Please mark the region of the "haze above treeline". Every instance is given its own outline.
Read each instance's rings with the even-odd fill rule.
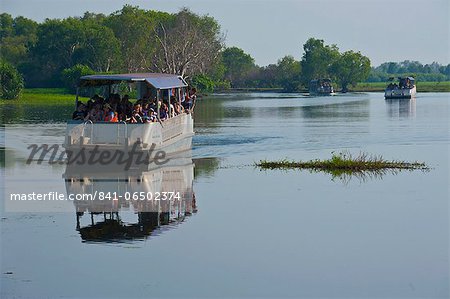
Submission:
[[[330,78],[344,90],[359,82],[375,82],[386,81],[390,76],[405,75],[414,75],[418,81],[450,81],[450,65],[441,65],[435,62],[424,65],[418,61],[387,62],[375,67],[371,66],[370,59],[355,49],[343,52],[339,50],[338,45],[328,44],[323,40],[310,37],[298,51],[303,54],[300,61],[288,55],[269,65],[261,67],[255,64],[253,57],[238,47],[225,47],[225,37],[218,22],[210,16],[199,15],[185,8],[176,13],[171,13],[141,9],[133,6],[125,5],[122,9],[108,15],[85,12],[84,17],[71,17],[63,19],[47,19],[43,22],[39,23],[21,16],[14,18],[6,12],[0,15],[1,28],[0,35],[2,65],[8,65],[17,69],[24,80],[26,87],[64,87],[73,88],[79,76],[92,73],[151,72],[178,73],[186,77],[192,85],[204,90],[235,88],[282,88],[286,91],[296,91],[306,87],[310,80],[317,78]],[[299,42],[292,38],[289,42]],[[269,40],[267,46],[272,46]]]

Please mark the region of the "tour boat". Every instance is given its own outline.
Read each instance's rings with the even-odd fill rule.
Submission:
[[[394,80],[396,79],[392,77],[389,79],[390,83],[385,90],[385,99],[410,99],[416,95],[416,90],[415,79],[412,77],[397,77],[398,81]]]
[[[137,95],[137,99],[155,99],[157,104],[157,121],[146,123],[128,123],[124,121],[116,122],[68,121],[64,146],[67,152],[71,152],[75,158],[81,151],[90,152],[91,150],[128,153],[131,149],[143,153],[163,151],[166,156],[191,149],[193,132],[193,118],[190,109],[176,115],[172,115],[172,105],[168,105],[169,109],[168,118],[164,120],[160,120],[160,105],[169,101],[176,101],[181,105],[187,91],[188,83],[179,75],[155,73],[136,73],[132,74],[96,75],[84,76],[80,78],[77,90],[76,103],[78,108],[79,93],[83,88],[98,89],[102,88],[107,99],[111,93],[120,86],[134,85]],[[84,163],[89,159],[83,158]]]
[[[322,95],[333,95],[334,93],[334,88],[333,88],[331,79],[325,78],[326,79],[321,79],[311,80],[309,86],[309,95],[313,96]]]

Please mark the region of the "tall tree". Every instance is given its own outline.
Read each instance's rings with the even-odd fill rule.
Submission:
[[[302,75],[303,83],[307,86],[312,79],[330,77],[330,67],[333,63],[339,56],[339,51],[336,45],[325,45],[323,40],[319,39],[311,38],[306,41],[303,47],[304,51],[301,62]]]
[[[347,91],[349,85],[355,86],[359,82],[365,81],[368,77],[371,69],[370,64],[369,58],[363,55],[359,52],[347,51],[339,55],[339,57],[335,60],[330,69],[332,76],[341,86],[343,91]]]
[[[0,60],[0,99],[14,99],[19,97],[24,86],[22,77],[15,67],[6,61]]]
[[[122,55],[124,72],[138,72],[147,71],[152,68],[154,54],[156,50],[157,44],[154,33],[156,25],[166,19],[170,19],[171,15],[167,13],[151,11],[146,11],[130,5],[126,5],[120,10],[115,12],[107,17],[104,23],[113,30],[114,34],[120,43],[120,51]]]
[[[250,74],[256,67],[254,60],[249,54],[245,53],[242,49],[235,47],[230,47],[225,49],[222,53],[222,62],[225,67],[225,79],[229,81],[232,87],[239,87],[244,86],[246,79]]]
[[[158,72],[179,74],[185,77],[191,77],[195,74],[204,74],[212,70],[214,66],[217,62],[223,45],[223,37],[220,31],[220,27],[216,20],[208,16],[200,16],[184,8],[171,18],[159,22],[155,29],[155,35],[158,45],[153,58],[153,69]]]
[[[84,20],[83,25],[84,39],[81,48],[77,54],[76,61],[75,62],[87,65],[96,72],[108,72],[114,69],[119,69],[121,65],[120,44],[119,40],[115,37],[114,33],[111,29],[92,20]]]
[[[4,13],[0,15],[0,55],[3,59],[16,66],[16,67],[28,60],[30,47],[33,47],[37,40],[37,32],[38,24],[32,20],[19,16],[14,19],[8,14]]]
[[[277,82],[285,91],[290,92],[296,91],[299,89],[301,81],[300,80],[301,70],[301,66],[300,62],[295,60],[293,56],[286,56],[278,61],[277,68]]]

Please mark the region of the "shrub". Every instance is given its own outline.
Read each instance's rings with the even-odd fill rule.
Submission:
[[[62,79],[64,83],[65,87],[71,91],[75,91],[78,83],[78,81],[81,76],[90,75],[95,73],[94,69],[93,71],[89,66],[78,64],[71,67],[72,68],[67,68],[62,71]]]
[[[1,83],[0,94],[0,98],[5,99],[15,99],[19,97],[23,89],[24,85],[23,77],[21,75],[14,66],[4,61],[0,61],[0,79]]]
[[[215,82],[208,76],[203,74],[201,74],[193,77],[192,81],[192,85],[199,90],[203,91],[204,92],[211,92],[213,91],[215,86]]]

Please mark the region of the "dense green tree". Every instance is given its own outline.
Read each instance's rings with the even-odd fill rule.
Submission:
[[[123,70],[130,73],[148,71],[153,67],[153,59],[157,44],[155,33],[156,24],[172,17],[169,13],[150,11],[146,11],[130,5],[125,5],[122,9],[111,14],[105,19],[104,24],[112,29],[120,44],[120,51],[122,56]]]
[[[90,75],[95,73],[96,72],[89,67],[90,66],[79,64],[77,64],[70,68],[67,68],[62,71],[61,76],[66,88],[72,91],[75,91],[78,83],[78,81],[81,76]]]
[[[83,22],[76,18],[68,18],[63,20],[54,19],[54,20],[47,19],[44,23],[39,26],[38,33],[38,41],[32,51],[32,62],[28,67],[32,80],[32,85],[57,86],[62,84],[60,75],[63,69],[71,67],[77,63],[77,57],[81,57],[85,38]]]
[[[38,35],[38,41],[32,51],[32,61],[26,65],[27,81],[29,78],[32,85],[58,85],[62,83],[60,76],[62,70],[69,68],[77,64],[81,64],[86,65],[98,72],[108,72],[119,67],[121,61],[120,48],[120,44],[111,29],[103,25],[100,18],[87,17],[81,18],[69,18],[62,20],[47,20],[39,26]]]
[[[78,51],[74,62],[88,65],[89,67],[98,72],[108,72],[114,69],[119,69],[121,65],[120,44],[119,40],[115,37],[114,33],[110,28],[93,21],[83,21],[83,26],[84,38],[80,50]]]
[[[302,82],[306,87],[312,79],[330,77],[330,67],[339,56],[339,51],[336,45],[325,45],[323,40],[319,39],[311,38],[303,45],[304,53],[301,60],[302,78]]]
[[[441,66],[439,69],[439,71],[440,73],[445,75],[449,77],[450,79],[450,64],[446,65],[448,66]]]
[[[280,80],[278,64],[269,64],[269,65],[262,67],[261,66],[258,70],[258,78],[254,87],[267,88],[276,88],[280,87]]]
[[[389,62],[383,63],[377,67],[372,68],[369,76],[367,80],[369,82],[382,82],[386,81],[389,77],[406,76],[413,76],[419,81],[441,81],[450,80],[449,66],[442,66],[436,62],[429,64],[424,65],[417,61],[406,60],[401,62]]]
[[[369,58],[363,55],[359,52],[350,51],[346,51],[340,55],[333,63],[330,68],[330,72],[332,76],[341,86],[343,91],[347,91],[349,85],[355,86],[356,83],[365,81],[368,77],[370,72],[370,62]]]
[[[2,13],[1,15],[0,13],[0,39],[2,39],[6,37],[11,36],[14,34],[14,28],[13,26],[14,20],[11,15],[6,13]]]
[[[191,85],[198,89],[199,90],[206,92],[211,92],[215,90],[216,85],[213,79],[212,79],[208,76],[204,74],[201,74],[194,76],[191,81]]]
[[[19,97],[24,86],[23,78],[14,66],[7,62],[0,59],[0,98],[5,99],[14,99]]]
[[[27,61],[29,57],[29,51],[31,47],[33,47],[37,40],[37,32],[38,24],[32,20],[19,16],[14,19],[8,14],[4,13],[0,15],[0,55],[3,59],[16,66]]]
[[[295,60],[293,56],[286,56],[279,60],[277,66],[277,82],[286,92],[291,92],[299,90],[301,81],[300,80],[301,70],[301,66],[300,62]]]
[[[245,80],[245,77],[249,75],[256,67],[254,60],[249,54],[245,53],[242,49],[235,47],[230,47],[225,49],[222,53],[222,62],[225,67],[225,71],[224,78],[230,82],[232,87],[242,87]]]

